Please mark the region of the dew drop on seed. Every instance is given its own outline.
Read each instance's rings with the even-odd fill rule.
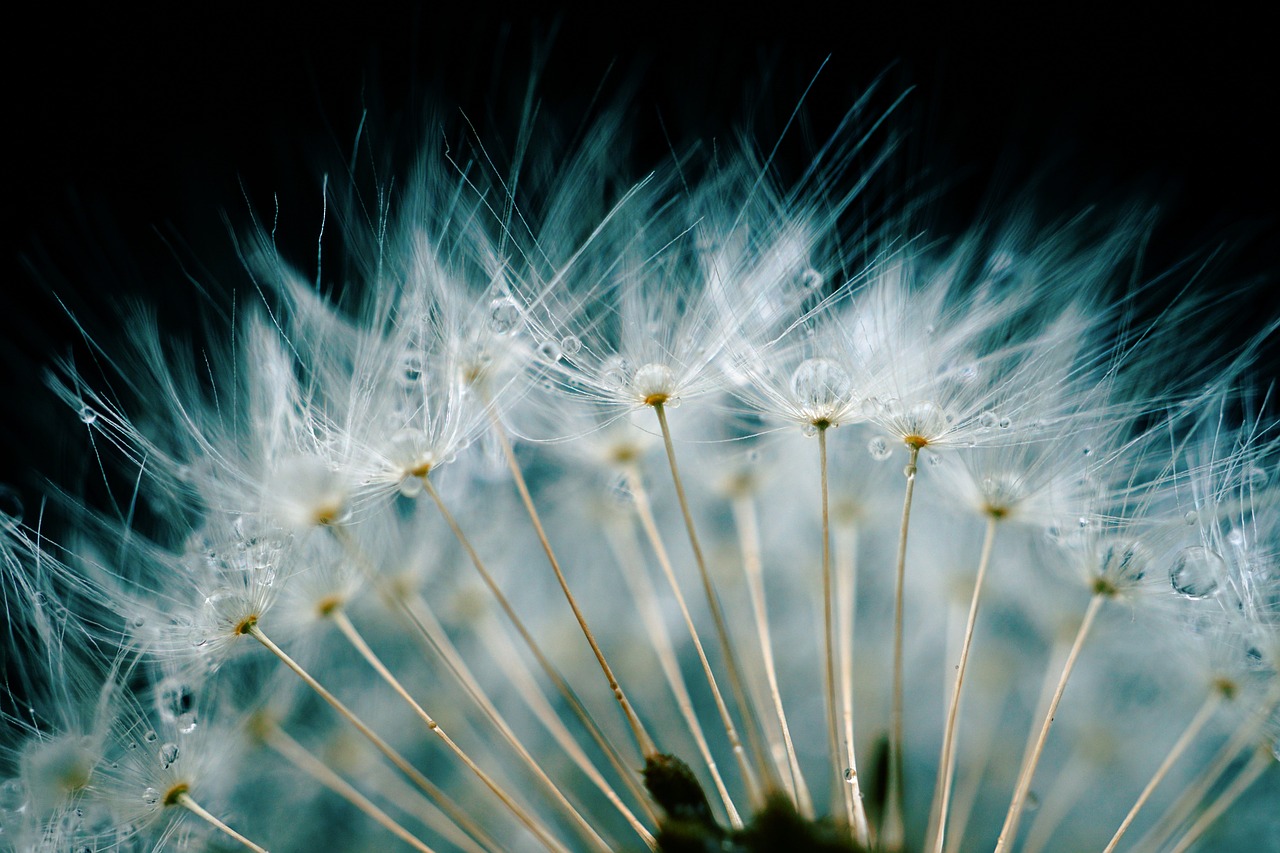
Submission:
[[[1082,450],[1082,455],[1087,456],[1091,455],[1092,451],[1092,447],[1085,446]]]
[[[676,383],[675,373],[667,365],[659,363],[649,363],[638,368],[632,380],[632,388],[641,399],[660,394],[670,395],[674,392]]]
[[[16,529],[23,519],[24,507],[17,491],[8,485],[0,484],[0,529]]]
[[[86,405],[81,407],[79,411],[79,417],[82,422],[87,425],[91,425],[98,419],[98,413],[91,407]]]
[[[554,363],[560,360],[562,353],[561,345],[557,342],[552,340],[546,340],[538,344],[537,351],[538,357],[545,362],[550,363]]]
[[[892,451],[887,441],[882,437],[877,436],[871,439],[868,443],[868,451],[872,458],[878,461],[884,461],[890,457]]]
[[[47,597],[45,593],[37,591],[33,597],[33,602],[36,607],[43,607],[47,602]]]
[[[514,299],[510,297],[502,297],[492,300],[489,309],[489,325],[492,330],[500,334],[506,334],[511,332],[517,327],[520,317],[520,310]]]
[[[823,358],[811,358],[802,362],[793,373],[790,382],[791,389],[797,403],[806,410],[814,410],[816,414],[829,413],[834,408],[840,405],[849,397],[851,390],[851,382],[845,370],[834,360]]]
[[[999,420],[998,425],[1000,429],[1009,429],[1012,425],[1011,419],[1007,417],[1004,417]]]
[[[629,376],[629,365],[626,359],[620,356],[611,356],[604,361],[600,369],[600,380],[606,387],[614,389],[622,389],[627,385]]]
[[[1089,520],[1086,516],[1082,516],[1078,518],[1078,524],[1079,528],[1084,529],[1089,528]]]
[[[157,733],[153,730],[149,730],[143,734],[144,739],[149,743],[153,743],[157,741],[158,737]]]
[[[560,342],[560,346],[564,356],[569,357],[575,356],[582,350],[582,343],[580,339],[574,336],[565,336]]]
[[[420,477],[410,475],[401,480],[398,489],[399,494],[407,498],[415,498],[423,492],[424,486]]]
[[[1199,520],[1198,512],[1194,510],[1189,510],[1184,516],[1185,523],[1189,526],[1193,526],[1197,524]]]
[[[159,756],[161,765],[163,769],[167,769],[177,761],[179,756],[179,749],[177,745],[173,743],[165,743],[160,750]]]
[[[814,291],[822,287],[823,283],[823,276],[816,269],[810,268],[806,268],[801,274],[800,278],[802,286],[807,290]]]
[[[0,811],[15,812],[21,810],[26,803],[26,795],[25,786],[17,779],[9,779],[0,784]]]
[[[1226,568],[1225,560],[1214,551],[1200,546],[1192,546],[1183,549],[1176,555],[1170,569],[1170,579],[1173,591],[1189,599],[1200,600],[1213,596],[1219,589],[1218,579],[1222,576]]]
[[[183,734],[189,734],[195,731],[198,726],[198,721],[196,712],[192,711],[176,718],[176,722],[179,732]]]
[[[416,383],[421,379],[423,370],[421,361],[417,356],[411,355],[405,358],[402,367],[403,372],[402,375],[405,382],[411,384]]]
[[[856,774],[852,768],[846,768],[844,772],[844,778],[847,783],[852,784],[856,781]]]
[[[191,712],[194,708],[195,700],[194,692],[189,684],[176,679],[164,682],[160,689],[159,701],[161,716],[166,720],[173,720]]]
[[[160,796],[159,791],[152,787],[148,787],[143,791],[142,800],[144,804],[149,806],[154,805],[158,802]]]
[[[808,437],[812,437],[817,434],[818,430],[817,426],[810,422],[804,424],[802,427],[802,434]]]
[[[1040,801],[1038,795],[1033,791],[1029,791],[1026,796],[1024,807],[1024,811],[1029,813],[1034,812],[1040,807]]]
[[[984,429],[990,429],[996,426],[999,420],[995,413],[990,411],[985,411],[979,414],[978,420],[979,426]]]

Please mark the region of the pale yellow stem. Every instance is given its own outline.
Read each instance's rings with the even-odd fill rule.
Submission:
[[[330,768],[275,725],[271,724],[262,736],[266,744],[308,775],[347,801],[384,828],[421,853],[435,853],[432,849],[384,812]]]
[[[1170,853],[1182,853],[1195,843],[1212,824],[1232,805],[1239,799],[1257,779],[1276,759],[1271,750],[1271,746],[1267,744],[1257,748],[1251,759],[1230,784],[1199,817],[1171,850]]]
[[[652,405],[658,419],[675,490],[695,561],[703,586],[724,658],[731,689],[740,712],[744,719],[744,725],[759,767],[771,777],[771,765],[766,761],[763,748],[755,736],[750,714],[751,708],[720,604],[708,570],[680,474],[664,403],[655,401]],[[754,773],[743,773],[749,798],[756,806],[762,803],[758,782]]]
[[[406,702],[432,733],[439,737],[445,745],[548,849],[557,851],[567,849],[550,832],[546,826],[537,820],[470,757],[420,705],[374,652],[344,612],[336,609],[329,616],[348,641],[390,687]],[[584,822],[588,833],[587,839],[600,849],[608,851],[608,846]]]
[[[999,853],[1012,848],[1025,802],[1059,704],[1074,666],[1095,618],[1106,598],[1104,594],[1093,594],[1075,638],[1048,709],[1041,725],[1039,734],[1029,760],[1023,769],[994,852]]]
[[[529,516],[541,545],[563,593],[573,612],[581,631],[588,642],[607,681],[621,709],[631,728],[641,755],[647,760],[658,755],[658,749],[646,731],[623,690],[587,622],[570,588],[546,534],[505,429],[495,415],[493,419],[494,431],[502,448],[524,506]]]
[[[1102,853],[1112,853],[1138,813],[1173,765],[1186,749],[1215,712],[1224,698],[1223,692],[1215,687],[1164,759],[1145,787],[1107,846]]]
[[[904,730],[903,722],[904,706],[903,647],[905,569],[907,544],[914,488],[918,469],[919,446],[909,445],[909,460],[904,469],[906,484],[899,536],[895,574],[894,633],[892,673],[891,726],[889,746],[886,806],[880,833],[881,846],[886,853],[894,853],[901,850],[905,841],[903,806],[904,789],[903,768]]]
[[[633,471],[628,476],[628,483],[634,497],[636,513],[667,580],[682,615],[707,681],[732,750],[746,779],[751,780],[748,790],[753,786],[754,776],[744,748],[708,659],[685,598],[679,585],[663,539],[654,519],[646,490],[638,473]],[[731,821],[737,827],[742,826],[742,821],[722,782],[715,773],[718,788],[722,791],[722,797]]]
[[[183,792],[177,795],[174,802],[196,815],[248,849],[260,853],[268,853],[266,849],[254,843],[198,804],[188,793]]]
[[[546,675],[623,778],[638,791],[634,771],[626,768],[618,756],[618,751],[604,734],[561,675],[546,656],[497,584],[484,562],[444,502],[429,477],[423,477],[424,488],[436,504],[439,511],[507,618]],[[640,801],[647,803],[647,795],[640,791]]]
[[[855,829],[855,839],[862,847],[871,848],[875,846],[875,838],[866,815],[856,757],[854,719],[854,639],[856,618],[858,529],[856,523],[851,523],[835,532],[835,555],[837,611],[837,634],[839,638],[841,710],[847,767],[845,780],[849,787],[856,808],[852,812],[846,811],[846,819]]]
[[[750,496],[744,495],[733,500],[733,511],[743,557],[744,572],[756,626],[770,697],[782,736],[793,796],[802,815],[812,818],[814,814],[810,793],[800,767],[781,697],[767,608],[760,548],[759,526],[755,503]]]
[[[242,631],[257,640],[298,676],[354,727],[406,776],[433,799],[449,817],[469,833],[487,849],[496,851],[501,849],[474,820],[439,788],[431,782],[398,752],[277,645],[254,622],[246,625]]]
[[[989,515],[976,578],[969,609],[959,662],[946,716],[938,774],[935,787],[936,823],[930,828],[930,839],[926,843],[926,850],[943,853],[947,818],[949,813],[956,748],[956,730],[961,696],[979,608],[982,589],[993,549],[998,519],[996,515]]]
[[[610,531],[608,538],[633,597],[637,602],[662,670],[686,725],[706,765],[731,824],[737,829],[743,825],[739,813],[733,803],[700,724],[663,617],[657,608],[658,595],[644,569],[631,554],[638,550],[638,543],[630,541],[636,548],[628,548],[618,541],[618,534]],[[638,474],[628,473],[637,512],[661,563],[668,560],[661,539],[654,539],[658,532],[652,525],[651,511]],[[676,595],[683,611],[683,601],[677,589]],[[633,530],[629,527],[627,532],[633,536]]]

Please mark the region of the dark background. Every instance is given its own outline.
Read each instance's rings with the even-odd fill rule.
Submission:
[[[662,126],[677,142],[728,140],[743,126],[770,145],[824,59],[831,58],[804,104],[805,121],[820,135],[882,74],[886,93],[915,88],[891,124],[905,136],[898,168],[916,171],[941,190],[930,224],[953,233],[1031,181],[1048,218],[1067,216],[1090,204],[1139,203],[1162,211],[1149,260],[1153,270],[1223,247],[1210,279],[1224,289],[1264,279],[1241,313],[1241,336],[1275,311],[1277,144],[1264,130],[1276,117],[1276,46],[1260,18],[1171,4],[1131,5],[1122,10],[997,8],[937,10],[844,4],[837,13],[790,2],[766,11],[620,5],[621,25],[595,10],[508,13],[490,4],[463,4],[443,10],[402,2],[334,12],[221,5],[182,11],[48,8],[28,24],[9,23],[6,37],[7,249],[0,346],[4,415],[0,422],[0,481],[18,486],[29,505],[39,493],[35,469],[62,481],[83,474],[84,429],[46,390],[42,373],[56,356],[87,353],[59,300],[104,341],[118,328],[121,301],[140,295],[178,332],[196,322],[187,273],[209,288],[241,283],[231,237],[280,199],[282,245],[310,252],[320,223],[320,175],[348,158],[357,124],[367,110],[370,138],[400,167],[408,167],[432,104],[453,119],[463,110],[485,138],[512,140],[535,52],[545,53],[537,91],[548,118],[569,124],[589,115],[598,88],[606,101],[630,86],[636,141],[631,157],[636,175],[664,157]]]

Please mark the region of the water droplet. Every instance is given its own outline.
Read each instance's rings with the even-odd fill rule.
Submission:
[[[159,800],[160,796],[159,791],[151,787],[146,787],[142,795],[142,800],[145,805],[151,806],[156,804]]]
[[[564,356],[569,357],[576,356],[582,349],[582,343],[580,339],[575,336],[566,336],[560,340],[560,346]]]
[[[182,681],[174,679],[166,681],[161,685],[159,692],[159,709],[162,717],[166,720],[173,720],[192,711],[194,707],[195,699],[194,693],[190,685]]]
[[[143,737],[145,741],[149,743],[153,743],[157,741],[158,737],[157,733],[153,730],[149,730],[144,733]]]
[[[856,774],[852,768],[846,768],[844,772],[844,778],[847,783],[852,784],[856,781]]]
[[[1170,579],[1173,590],[1186,598],[1200,600],[1213,596],[1219,590],[1219,580],[1226,571],[1226,562],[1218,553],[1200,546],[1192,546],[1183,549],[1177,554],[1170,569]]]
[[[1034,812],[1040,807],[1040,801],[1038,795],[1033,791],[1028,791],[1025,800],[1024,807],[1024,811],[1029,813]]]
[[[880,461],[888,459],[892,453],[892,451],[887,441],[882,437],[877,436],[871,439],[868,443],[868,451],[873,459]]]
[[[1011,419],[1007,417],[1004,417],[999,419],[998,425],[1000,429],[1008,429],[1011,427],[1012,423]]]
[[[600,369],[600,380],[607,388],[618,389],[626,388],[629,378],[630,366],[625,358],[616,355],[605,359]]]
[[[415,498],[421,494],[424,489],[424,485],[420,477],[410,475],[401,480],[398,489],[399,494],[407,498]]]
[[[810,422],[803,424],[801,430],[803,435],[807,437],[812,437],[816,435],[818,431],[818,429],[816,425]]]
[[[0,811],[18,812],[26,805],[26,788],[18,779],[9,779],[0,784]]]
[[[181,715],[175,720],[179,732],[183,734],[189,734],[196,730],[198,726],[198,720],[195,711]]]
[[[80,408],[79,417],[82,422],[87,425],[91,425],[98,419],[98,413],[92,407],[85,405]]]
[[[822,274],[815,269],[811,268],[806,268],[800,275],[800,281],[803,288],[811,291],[820,289],[824,283]]]
[[[549,363],[554,363],[560,360],[562,353],[561,345],[557,342],[552,340],[546,340],[538,344],[537,351],[538,357],[542,360]]]
[[[801,363],[793,373],[790,382],[791,390],[804,415],[815,419],[829,417],[850,398],[852,389],[850,378],[845,370],[834,360],[823,358],[810,358]]]
[[[22,522],[24,511],[24,507],[18,492],[8,485],[0,484],[0,529],[16,529]]]
[[[33,600],[35,607],[43,607],[47,602],[47,595],[43,592],[38,591],[34,593]]]
[[[995,427],[1000,420],[995,413],[989,410],[981,413],[978,418],[979,427],[985,429],[990,429]]]
[[[161,748],[159,754],[160,761],[162,768],[167,769],[178,760],[179,754],[179,749],[177,745],[173,743],[165,743]]]
[[[422,361],[416,354],[410,354],[405,356],[402,365],[402,374],[404,381],[411,384],[416,383],[421,379],[423,371]]]
[[[1078,517],[1078,524],[1079,528],[1084,529],[1088,528],[1090,523],[1089,518],[1085,516]]]
[[[676,384],[676,377],[671,368],[664,364],[658,363],[649,363],[637,369],[631,383],[637,396],[644,400],[650,397],[662,395],[669,397],[674,395]]]
[[[1189,526],[1193,526],[1197,524],[1199,520],[1199,513],[1195,510],[1189,510],[1184,516],[1185,523]]]
[[[1088,446],[1082,447],[1082,455],[1087,456],[1092,455],[1092,448]]]
[[[517,328],[520,318],[520,308],[512,297],[500,297],[490,302],[489,313],[490,329],[500,334],[508,334]]]

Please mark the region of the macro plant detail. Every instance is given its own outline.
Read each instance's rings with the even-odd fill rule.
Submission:
[[[323,189],[344,254],[300,263],[262,222],[235,240],[250,284],[225,306],[211,298],[209,343],[177,339],[141,311],[121,352],[89,341],[90,359],[66,359],[49,376],[107,483],[100,503],[52,487],[46,507],[23,507],[7,492],[0,523],[8,649],[0,774],[0,843],[15,851],[270,850],[832,850],[873,851],[1210,850],[1223,838],[1267,838],[1280,730],[1280,450],[1268,396],[1251,373],[1274,326],[1225,349],[1226,298],[1188,286],[1173,299],[1141,261],[1152,218],[1094,212],[1045,224],[1026,212],[941,238],[867,215],[864,201],[894,146],[870,141],[882,118],[861,101],[793,183],[756,149],[681,152],[638,180],[619,169],[622,122],[603,120],[566,152],[524,146],[505,169],[484,148],[429,150],[406,181],[368,196]]]

